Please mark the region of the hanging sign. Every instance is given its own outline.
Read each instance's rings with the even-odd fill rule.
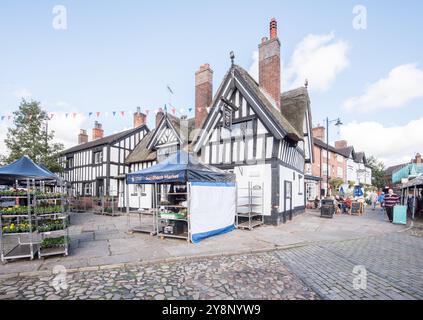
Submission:
[[[223,127],[229,130],[231,130],[232,122],[232,110],[228,105],[224,104],[223,107]]]

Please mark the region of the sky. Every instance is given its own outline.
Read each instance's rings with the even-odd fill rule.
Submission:
[[[59,1],[2,0],[0,6],[0,116],[7,115],[16,110],[22,98],[40,101],[44,109],[55,114],[48,127],[55,131],[57,140],[69,147],[77,143],[77,135],[81,127],[90,131],[95,120],[101,121],[106,135],[132,127],[132,111],[139,105],[143,110],[151,110],[148,117],[149,128],[154,127],[154,111],[166,104],[175,108],[178,115],[193,115],[194,95],[194,74],[201,64],[209,62],[214,72],[214,90],[218,87],[230,65],[229,52],[234,50],[236,63],[257,77],[257,50],[261,38],[268,35],[269,21],[274,16],[278,22],[278,35],[282,45],[282,92],[301,86],[307,77],[312,110],[313,125],[322,124],[327,116],[331,120],[341,118],[343,125],[339,128],[330,125],[330,141],[345,139],[358,151],[363,151],[383,161],[386,166],[409,161],[418,152],[423,152],[423,44],[421,40],[423,1],[337,1],[333,0],[285,1],[130,1],[66,0]],[[7,153],[3,141],[10,122],[5,117],[0,123],[0,154]],[[112,112],[125,110],[126,114],[113,116]],[[173,94],[168,93],[167,86],[171,87]],[[95,112],[102,112],[98,119]]]

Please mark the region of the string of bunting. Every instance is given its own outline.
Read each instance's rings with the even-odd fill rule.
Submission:
[[[46,111],[48,117],[51,121],[54,118],[63,117],[70,120],[85,116],[89,119],[94,119],[111,116],[116,119],[120,118],[124,118],[128,116],[132,116],[135,112],[132,110],[117,110],[110,113],[107,111],[96,111],[80,112]],[[192,107],[186,108],[187,109],[182,108],[178,109],[172,106],[169,110],[169,113],[176,115],[186,115],[186,112],[190,113],[196,110]],[[147,116],[161,112],[168,111],[167,107],[165,109],[161,108],[147,108],[141,109],[141,113],[143,113]],[[11,113],[7,114],[0,115],[0,122],[3,122],[12,120],[13,116]],[[34,116],[30,114],[28,115],[29,121]]]

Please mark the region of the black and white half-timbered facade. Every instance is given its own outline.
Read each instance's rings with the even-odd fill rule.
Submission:
[[[271,22],[271,40],[264,39],[260,47],[259,67],[260,79],[259,84],[242,68],[233,63],[210,104],[209,112],[200,125],[201,130],[194,140],[192,150],[206,163],[223,169],[232,171],[236,174],[238,188],[246,188],[250,182],[255,186],[263,186],[262,208],[266,223],[277,225],[284,222],[295,214],[304,211],[306,203],[305,194],[304,168],[306,162],[313,162],[313,157],[310,102],[306,86],[280,94],[280,45],[276,35],[274,19]],[[238,197],[238,204],[249,201]]]
[[[129,166],[125,163],[125,159],[129,154],[143,139],[148,134],[149,130],[145,124],[145,115],[138,111],[134,116],[134,128],[111,135],[103,137],[103,130],[100,123],[96,122],[93,131],[92,141],[88,141],[88,136],[85,130],[81,130],[78,138],[80,143],[76,146],[66,150],[62,154],[61,161],[64,168],[63,178],[71,184],[72,190],[74,196],[93,197],[98,197],[102,195],[113,196],[117,196],[123,193],[124,189],[120,189],[120,184],[117,182],[124,179],[124,175],[129,172]]]
[[[134,172],[145,169],[165,159],[169,156],[181,149],[187,149],[190,142],[189,135],[193,128],[194,124],[194,118],[190,119],[183,117],[179,118],[166,112],[158,112],[156,115],[156,128],[148,133],[144,138],[130,154],[126,159],[126,163],[129,167],[130,172]],[[129,206],[132,208],[152,208],[152,187],[149,185],[129,185]],[[119,206],[125,206],[126,196],[119,199]],[[122,179],[120,188],[124,188],[124,182]]]

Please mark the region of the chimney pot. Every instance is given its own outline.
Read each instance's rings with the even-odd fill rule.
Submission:
[[[262,42],[259,46],[259,86],[268,93],[275,102],[278,109],[280,108],[281,80],[280,45],[279,39],[277,37],[277,24],[274,18],[270,23],[270,41],[266,37],[262,38]]]
[[[145,124],[146,122],[146,116],[145,114],[141,112],[141,108],[139,107],[137,107],[137,111],[134,113],[134,117],[133,122],[134,128],[136,128],[140,126]]]
[[[322,141],[326,140],[325,139],[325,127],[321,126],[318,126],[312,129],[312,133],[313,137],[318,139]]]
[[[208,63],[204,63],[206,64],[201,65],[199,69],[195,74],[195,129],[199,129],[203,121],[207,116],[207,108],[211,104],[212,100],[213,88],[213,72]]]
[[[78,144],[83,144],[88,142],[88,135],[86,130],[84,129],[80,129],[80,132],[78,136]]]
[[[156,129],[157,129],[161,121],[164,116],[164,114],[162,110],[159,110],[156,115]]]
[[[103,138],[104,134],[104,130],[102,129],[102,125],[97,121],[95,121],[94,126],[94,128],[92,130],[92,140],[96,140],[102,138]]]
[[[421,164],[422,162],[422,157],[420,153],[417,153],[415,159],[416,164]]]
[[[270,39],[274,39],[277,38],[277,22],[275,18],[272,18],[270,24]]]
[[[335,148],[338,149],[346,148],[348,145],[346,140],[338,140],[340,141],[335,141]]]

